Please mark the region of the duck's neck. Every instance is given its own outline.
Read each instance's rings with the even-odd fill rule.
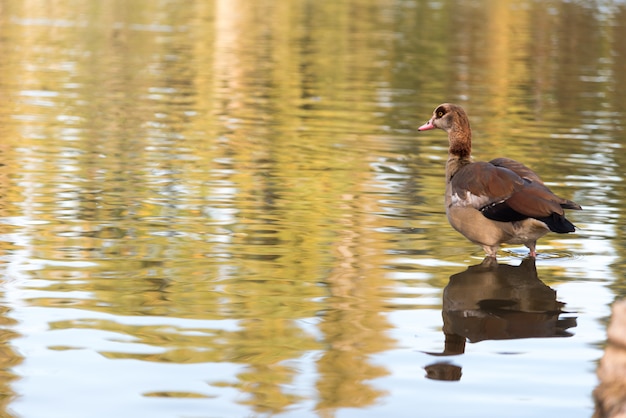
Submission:
[[[471,154],[471,138],[472,134],[468,119],[466,118],[460,118],[453,128],[448,131],[449,149],[449,154],[457,156],[461,159],[469,159]]]
[[[454,129],[448,132],[449,144],[449,155],[446,167],[446,180],[448,183],[460,168],[465,165],[471,163],[471,131],[469,127],[469,122],[467,125],[460,129]]]
[[[472,162],[470,158],[465,159],[461,159],[450,154],[446,164],[446,182],[449,183],[457,172],[464,166]]]

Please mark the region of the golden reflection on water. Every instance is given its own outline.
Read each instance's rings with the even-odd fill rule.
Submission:
[[[222,0],[189,3],[136,1],[78,2],[67,5],[37,1],[0,1],[1,51],[0,162],[2,264],[10,296],[3,298],[6,416],[16,395],[25,399],[19,408],[32,411],[27,394],[17,393],[10,387],[24,358],[10,346],[23,333],[12,309],[42,308],[52,313],[47,332],[78,331],[73,339],[56,341],[45,348],[55,352],[94,350],[107,361],[133,360],[145,363],[182,365],[231,364],[242,366],[233,376],[205,376],[206,391],[165,389],[160,385],[140,393],[146,398],[190,398],[229,403],[213,393],[229,388],[246,395],[233,400],[251,413],[271,415],[288,412],[310,399],[317,414],[329,417],[342,408],[365,408],[383,404],[394,393],[375,382],[391,375],[391,366],[372,359],[399,347],[389,315],[406,310],[442,310],[438,295],[461,265],[473,264],[473,248],[446,225],[441,204],[445,136],[415,139],[415,127],[440,102],[453,99],[468,106],[477,135],[476,152],[483,158],[505,155],[524,160],[538,170],[556,192],[591,208],[608,199],[613,206],[579,215],[590,240],[605,241],[614,238],[600,227],[616,207],[622,207],[619,190],[624,157],[616,130],[623,125],[626,93],[620,81],[626,61],[622,5],[612,7],[609,19],[594,8],[575,2],[476,2],[376,1],[290,2]],[[546,253],[564,248],[583,254],[590,248],[572,238],[552,237],[544,241]],[[79,336],[97,329],[112,346],[103,347]],[[600,143],[602,166],[585,162]],[[547,283],[570,279],[554,268],[545,279]],[[313,375],[308,392],[297,387],[302,375]],[[74,309],[75,317],[56,319],[54,311]],[[302,358],[312,358],[314,373],[303,372]]]

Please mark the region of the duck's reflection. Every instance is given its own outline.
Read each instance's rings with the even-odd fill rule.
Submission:
[[[445,345],[442,353],[429,353],[438,356],[450,356],[464,353],[466,341],[475,342],[486,340],[529,338],[566,337],[572,335],[566,330],[576,326],[576,317],[560,317],[564,304],[556,300],[556,292],[541,281],[538,277],[534,258],[525,258],[519,266],[500,264],[494,259],[487,256],[481,264],[469,267],[466,271],[452,275],[443,293],[443,331],[445,335]],[[461,376],[461,368],[448,362],[437,362],[425,367],[428,378],[440,380],[459,380]]]

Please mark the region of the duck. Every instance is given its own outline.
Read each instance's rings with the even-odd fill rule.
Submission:
[[[472,242],[482,247],[488,257],[496,258],[498,251],[503,244],[522,244],[530,250],[529,257],[537,258],[536,246],[538,239],[550,232],[563,234],[575,232],[576,228],[565,216],[565,209],[582,210],[581,206],[574,202],[555,195],[535,172],[523,164],[512,159],[500,157],[487,162],[481,161],[473,162],[471,145],[472,132],[467,114],[461,106],[450,103],[443,103],[435,108],[431,118],[417,130],[421,132],[439,128],[448,134],[449,148],[445,171],[446,186],[445,195],[445,209],[448,221],[453,228]]]

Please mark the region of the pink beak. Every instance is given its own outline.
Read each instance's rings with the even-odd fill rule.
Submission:
[[[433,118],[426,123],[418,128],[418,131],[422,131],[434,129],[436,128],[433,123]]]

